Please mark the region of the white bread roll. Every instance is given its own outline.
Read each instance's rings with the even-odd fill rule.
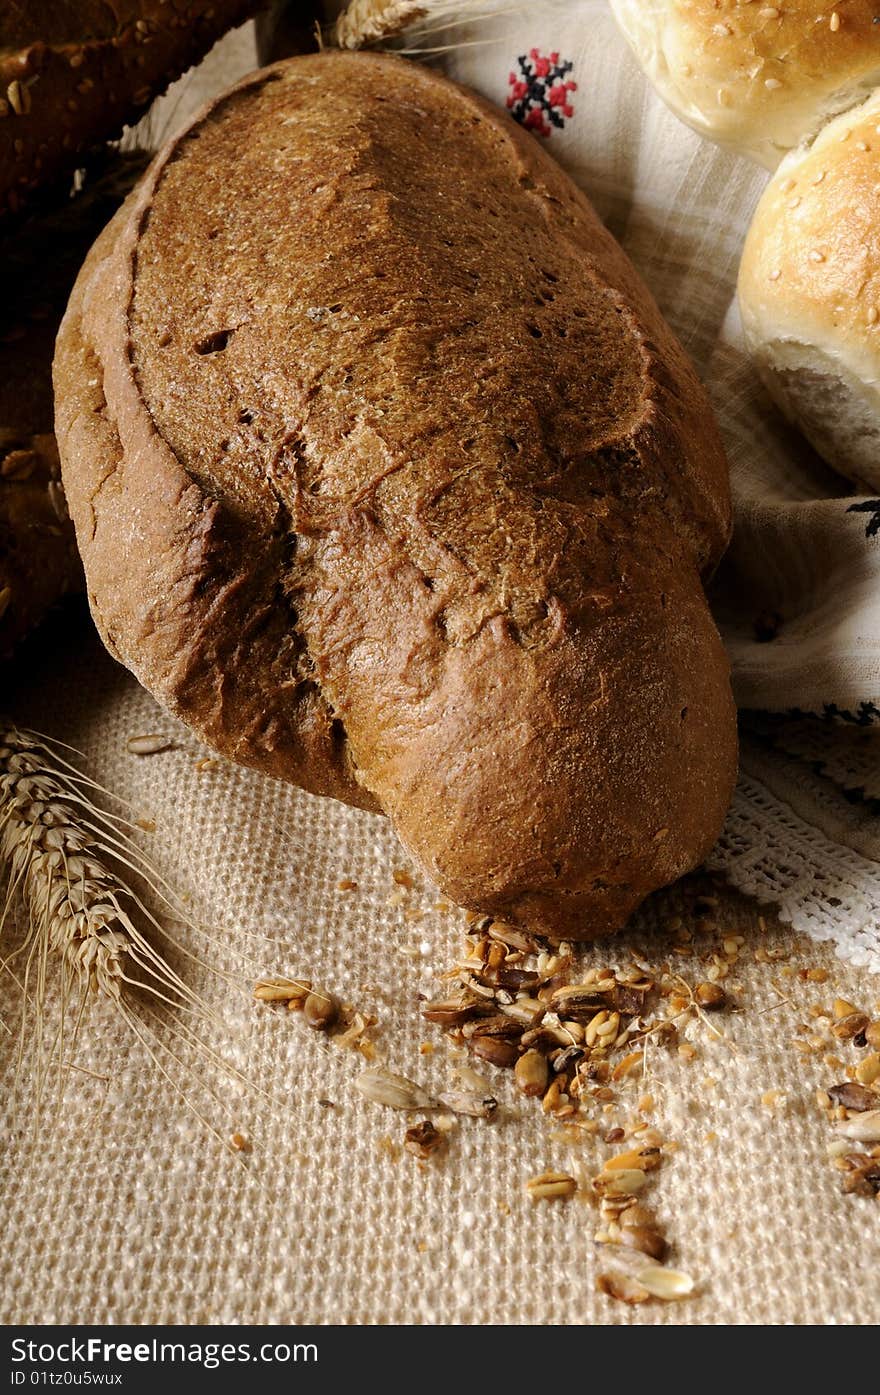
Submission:
[[[849,477],[880,490],[880,92],[858,108],[829,123],[810,147],[790,154],[772,178],[758,206],[745,245],[740,269],[739,297],[746,342],[772,397],[832,466]]]
[[[862,101],[880,82],[880,4],[872,0],[779,0],[775,5],[758,0],[611,0],[612,8],[639,61],[660,95],[677,115],[703,135],[773,168],[786,152],[817,131],[825,120]]]

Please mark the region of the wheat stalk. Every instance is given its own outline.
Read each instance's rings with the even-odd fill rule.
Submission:
[[[507,0],[460,0],[352,0],[331,29],[330,42],[343,49],[357,49],[395,38],[415,27],[422,35],[452,23],[470,24],[494,16],[526,8],[523,3],[511,3]],[[429,51],[420,49],[413,52]]]
[[[143,915],[158,928],[158,923],[107,856],[131,866],[138,853],[119,833],[122,822],[100,810],[88,792],[94,785],[48,747],[39,735],[8,725],[0,725],[0,855],[10,869],[5,903],[0,910],[0,932],[4,926],[16,893],[21,892],[30,917],[24,942],[2,965],[6,968],[15,956],[26,955],[26,980],[50,952],[56,954],[69,981],[118,1002],[126,986],[142,988],[172,1002],[195,1006],[199,1000],[139,929],[132,915]]]
[[[5,898],[0,907],[0,937],[17,899],[23,902],[27,916],[23,940],[0,963],[0,970],[11,974],[22,992],[23,1004],[17,1076],[26,1062],[27,1007],[34,1008],[33,1091],[30,1110],[35,1138],[39,1133],[40,1107],[54,1062],[57,1066],[59,1094],[70,1064],[64,1060],[77,1040],[89,995],[96,994],[112,1008],[147,1051],[154,1065],[203,1125],[226,1147],[218,1130],[194,1106],[186,1091],[159,1058],[160,1052],[181,1065],[180,1059],[135,1009],[156,1001],[203,1018],[213,1015],[139,928],[139,921],[167,940],[172,938],[133,888],[131,873],[174,909],[174,904],[161,879],[126,833],[127,822],[99,808],[95,796],[108,793],[80,772],[40,735],[0,721],[0,861],[9,870]],[[61,968],[61,1021],[50,1047],[46,1045],[42,1018],[53,958]],[[189,1039],[201,1056],[249,1087],[251,1083],[196,1038]],[[163,1033],[182,1040],[181,1023],[164,1022]],[[78,999],[71,1032],[66,1029],[67,1007],[72,997]]]
[[[426,16],[429,6],[424,0],[353,0],[336,21],[333,33],[334,44],[343,49],[356,49],[398,35],[410,24]]]

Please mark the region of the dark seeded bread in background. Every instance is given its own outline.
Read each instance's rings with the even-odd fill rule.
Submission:
[[[159,91],[207,52],[219,36],[261,8],[261,0],[0,0],[0,218],[20,210],[36,189],[72,172],[82,161],[83,152],[121,134],[124,124],[136,121]]]
[[[56,421],[64,482],[86,570],[90,603],[104,640],[154,694],[230,757],[324,794],[386,811],[409,850],[457,902],[558,936],[588,938],[619,927],[646,894],[701,862],[718,834],[732,789],[736,760],[735,718],[725,656],[701,587],[728,542],[730,511],[726,464],[705,392],[642,282],[579,191],[527,133],[475,95],[404,59],[327,52],[264,69],[221,97],[159,155],[138,190],[99,240],[80,276],[60,333],[55,367]]]
[[[83,588],[82,570],[65,504],[55,443],[51,369],[55,338],[74,280],[92,242],[146,166],[147,156],[108,155],[105,172],[53,213],[25,224],[17,233],[0,240],[0,660],[7,657],[21,638],[40,621],[49,607],[66,593]]]

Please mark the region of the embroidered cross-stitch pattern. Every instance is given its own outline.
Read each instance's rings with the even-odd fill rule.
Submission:
[[[880,534],[880,499],[869,499],[850,506],[846,511],[852,513],[864,513],[870,515],[865,532],[866,537],[870,538]]]
[[[567,119],[575,113],[569,96],[577,90],[577,83],[568,77],[574,67],[571,61],[561,62],[558,51],[545,56],[536,48],[532,48],[528,54],[517,57],[518,71],[509,74],[509,92],[506,104],[515,120],[540,136],[549,137],[554,129],[563,129]]]

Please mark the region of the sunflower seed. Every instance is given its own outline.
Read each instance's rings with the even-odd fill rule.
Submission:
[[[453,1112],[471,1117],[489,1120],[496,1114],[498,1107],[498,1100],[489,1095],[482,1096],[468,1092],[459,1092],[453,1091],[442,1094],[439,1098],[439,1103]]]
[[[480,1058],[496,1066],[508,1069],[514,1067],[518,1057],[518,1051],[516,1045],[510,1041],[495,1037],[478,1035],[471,1038],[470,1047],[474,1054]]]
[[[436,1108],[439,1104],[417,1084],[404,1077],[380,1067],[364,1071],[355,1081],[356,1087],[369,1101],[399,1110],[410,1110]]]
[[[488,935],[494,940],[523,953],[536,953],[539,947],[537,941],[527,934],[500,922],[494,922],[488,928]]]
[[[478,1005],[473,1002],[465,1002],[452,1000],[443,1002],[438,1000],[424,1005],[421,1010],[421,1014],[426,1020],[447,1028],[454,1028],[462,1025],[474,1016],[478,1010]]]
[[[482,1018],[465,1024],[462,1030],[463,1036],[468,1039],[478,1036],[501,1038],[518,1038],[522,1035],[523,1025],[514,1018],[506,1014],[498,1014]]]
[[[880,1107],[873,1110],[859,1114],[853,1118],[838,1122],[834,1125],[836,1132],[844,1137],[862,1142],[880,1142]]]
[[[829,1088],[827,1094],[838,1104],[849,1110],[856,1111],[874,1110],[880,1107],[880,1097],[873,1091],[851,1081],[847,1081]]]

